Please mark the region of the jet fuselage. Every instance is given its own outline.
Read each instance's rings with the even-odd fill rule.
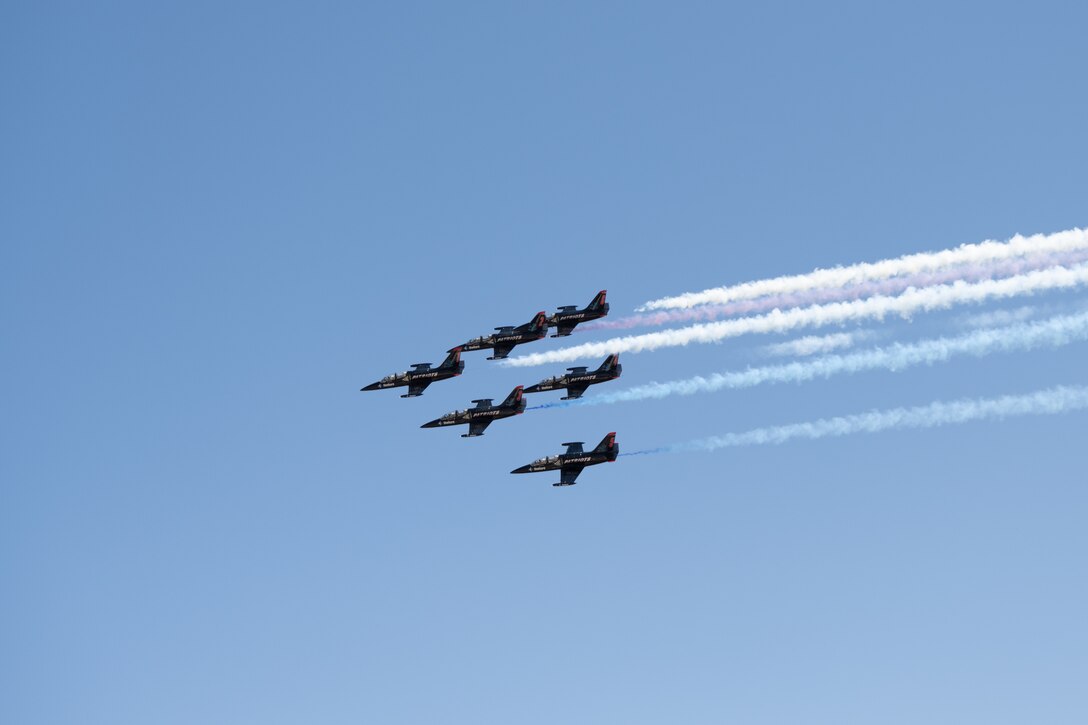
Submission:
[[[557,470],[561,471],[561,481],[551,485],[556,486],[567,486],[574,485],[578,476],[585,467],[615,461],[619,454],[619,447],[615,440],[615,432],[611,432],[591,451],[583,451],[581,442],[566,443],[567,452],[539,459],[511,471],[514,474],[532,473]]]
[[[428,385],[434,382],[460,376],[465,368],[465,363],[460,360],[460,348],[453,348],[446,360],[437,367],[433,367],[428,363],[416,363],[411,370],[390,375],[361,389],[363,391],[372,391],[405,386],[409,387],[409,393],[400,397],[417,397],[421,395]]]
[[[564,389],[568,390],[568,395],[563,397],[563,400],[580,398],[589,386],[617,379],[621,376],[623,366],[619,364],[619,354],[613,354],[608,357],[597,370],[590,371],[584,367],[569,368],[566,374],[546,379],[525,389],[525,393],[533,393]]]
[[[515,327],[506,326],[497,328],[495,333],[474,338],[459,346],[464,351],[473,351],[487,349],[492,349],[495,353],[487,359],[505,359],[515,346],[544,338],[547,333],[547,319],[545,313],[542,311],[537,313],[531,321],[522,325]]]
[[[474,351],[486,349],[493,349],[501,345],[508,345],[513,346],[541,339],[546,335],[545,329],[535,332],[503,333],[497,333],[473,339],[461,346],[463,351]]]
[[[494,420],[504,418],[523,413],[525,408],[524,400],[516,407],[496,406],[486,409],[469,409],[452,413],[424,424],[423,428],[445,427],[446,426],[467,424],[477,420]]]
[[[488,426],[496,420],[522,414],[526,407],[522,387],[518,385],[500,405],[492,405],[490,399],[481,399],[472,402],[477,403],[476,407],[463,410],[453,411],[422,425],[421,428],[431,428],[446,427],[456,425],[469,425],[469,432],[461,437],[474,437],[482,435]]]
[[[406,386],[413,382],[424,381],[434,382],[462,375],[465,364],[462,360],[456,370],[446,370],[432,369],[425,371],[408,371],[398,374],[392,379],[386,378],[363,388],[362,390],[375,390]]]
[[[607,290],[602,290],[597,294],[586,308],[580,310],[575,306],[564,306],[559,308],[548,321],[548,326],[557,328],[557,332],[552,337],[560,337],[569,336],[576,326],[581,323],[598,319],[607,315],[610,307],[606,300]]]

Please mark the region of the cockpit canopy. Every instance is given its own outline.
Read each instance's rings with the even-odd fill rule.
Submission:
[[[532,465],[545,465],[557,463],[559,460],[559,455],[553,455],[540,458],[534,461]]]
[[[386,376],[382,379],[382,382],[392,382],[403,379],[406,377],[404,373],[394,373]]]

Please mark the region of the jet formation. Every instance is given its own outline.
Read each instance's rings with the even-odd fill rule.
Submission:
[[[555,337],[568,337],[578,324],[606,316],[609,311],[605,290],[600,290],[585,308],[562,306],[550,317],[543,311],[536,313],[530,321],[521,325],[496,327],[494,333],[477,337],[450,349],[444,361],[435,367],[428,363],[414,363],[408,371],[391,374],[361,389],[369,391],[400,387],[409,388],[402,398],[420,397],[430,384],[462,375],[466,364],[460,359],[463,352],[492,350],[488,360],[506,359],[516,346],[543,339],[549,328],[556,328]],[[622,371],[618,354],[608,356],[598,368],[591,371],[586,367],[572,367],[564,374],[548,378],[526,388],[519,385],[497,406],[490,398],[473,400],[474,407],[449,413],[423,424],[420,428],[434,428],[467,424],[466,438],[482,436],[489,425],[496,420],[522,414],[526,408],[524,394],[563,390],[567,393],[561,400],[579,399],[590,386],[619,378]],[[565,443],[566,453],[540,459],[514,470],[514,474],[553,470],[561,471],[561,481],[554,486],[570,486],[586,466],[615,461],[619,451],[614,432],[608,434],[594,450],[584,453],[581,442]]]

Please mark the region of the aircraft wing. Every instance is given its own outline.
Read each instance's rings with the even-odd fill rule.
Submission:
[[[466,437],[471,437],[483,435],[484,432],[493,420],[480,420],[478,421],[471,421],[469,425],[469,432]]]
[[[582,396],[588,388],[588,385],[579,384],[567,386],[567,395],[562,399],[576,399]]]
[[[583,464],[574,466],[566,466],[561,471],[561,481],[558,483],[552,485],[554,486],[567,486],[574,485],[578,476],[584,468]]]
[[[432,381],[422,381],[418,382],[413,382],[409,384],[409,390],[405,397],[415,397],[420,396]]]
[[[513,345],[505,344],[499,344],[494,347],[493,354],[491,359],[505,359],[515,347]]]
[[[575,328],[576,324],[563,324],[561,323],[557,325],[557,330],[553,337],[558,337],[569,336]]]

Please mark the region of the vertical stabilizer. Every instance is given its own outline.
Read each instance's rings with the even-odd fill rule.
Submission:
[[[616,447],[615,439],[616,433],[614,432],[609,432],[593,451],[597,453],[603,453],[611,451]]]
[[[589,304],[586,311],[597,311],[607,307],[606,302],[606,298],[607,290],[600,290],[595,296]]]
[[[522,401],[523,391],[523,386],[520,385],[514,388],[504,401],[502,405],[505,407],[513,406],[518,404]]]
[[[441,363],[440,368],[452,368],[457,366],[460,361],[461,346],[450,349],[450,351],[446,359]]]

